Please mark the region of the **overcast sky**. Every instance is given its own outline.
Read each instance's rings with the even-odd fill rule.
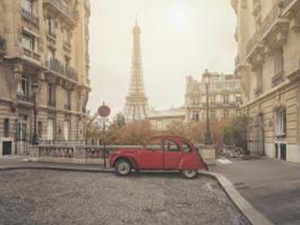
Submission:
[[[123,109],[129,85],[132,49],[132,28],[135,22],[135,15],[138,15],[139,24],[142,32],[141,36],[142,56],[145,87],[150,106],[158,110],[169,109],[172,105],[176,107],[184,104],[184,96],[186,84],[186,76],[192,75],[199,80],[206,67],[211,71],[227,73],[233,73],[234,67],[234,60],[236,53],[236,43],[234,39],[236,20],[234,12],[230,4],[230,0],[90,0],[92,12],[90,20],[90,77],[92,91],[89,98],[88,109],[94,112],[103,101],[111,107],[113,115]]]

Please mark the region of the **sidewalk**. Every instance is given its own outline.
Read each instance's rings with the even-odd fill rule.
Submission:
[[[211,172],[221,173],[225,176],[233,183],[236,188],[254,207],[268,218],[275,224],[286,225],[300,225],[300,165],[292,164],[274,159],[264,159],[249,160],[247,161],[233,161],[233,163],[227,164],[218,164],[217,166],[209,168]]]

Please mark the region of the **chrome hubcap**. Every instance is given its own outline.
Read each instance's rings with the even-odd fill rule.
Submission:
[[[129,167],[128,163],[122,163],[118,165],[119,169],[119,172],[122,174],[127,174],[130,170],[130,165]]]
[[[197,172],[197,170],[185,170],[184,172],[187,178],[188,177],[190,178],[196,176]]]

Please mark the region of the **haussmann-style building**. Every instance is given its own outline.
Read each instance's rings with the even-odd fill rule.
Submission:
[[[205,81],[207,78],[208,84],[209,117],[212,122],[225,122],[240,115],[241,95],[241,89],[240,80],[237,76],[229,74],[221,74],[214,72],[210,72],[207,70],[202,75],[202,79],[198,80],[192,76],[187,76],[186,81],[186,92],[184,98],[184,102],[183,106],[176,108],[173,107],[168,110],[159,111],[151,109],[147,118],[154,126],[159,131],[163,131],[167,130],[170,124],[175,123],[205,122],[207,113],[206,98],[206,85]]]
[[[300,0],[232,0],[232,4],[237,16],[237,21],[236,38],[238,45],[238,54],[236,58],[236,74],[242,79],[243,99],[243,111],[252,118],[252,123],[249,129],[249,150],[253,153],[267,156],[298,163],[300,162],[300,97]]]
[[[89,32],[90,2],[86,0],[0,0],[0,13],[1,17],[0,24],[0,157],[4,154],[26,154],[28,144],[32,139],[35,128],[39,140],[60,140],[81,139],[84,133],[83,122],[90,90],[89,71],[89,54],[88,50]],[[34,103],[36,98],[36,108]]]
[[[194,121],[206,121],[207,110],[206,101],[206,85],[205,81],[207,78],[208,90],[209,116],[211,121],[215,121],[222,122],[239,115],[239,107],[241,103],[241,92],[240,79],[234,75],[221,74],[213,72],[206,70],[202,77],[201,81],[199,81],[190,76],[187,77],[185,100],[185,119],[187,122]]]

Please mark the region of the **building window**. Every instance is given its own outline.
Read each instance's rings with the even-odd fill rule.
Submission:
[[[216,114],[215,110],[211,109],[210,112],[210,117],[211,119],[215,119],[216,118]]]
[[[67,110],[71,110],[71,105],[72,95],[72,91],[68,89],[66,89],[66,98],[65,109]]]
[[[10,128],[9,125],[9,119],[6,118],[4,121],[4,137],[9,137]]]
[[[284,69],[284,60],[283,49],[278,49],[280,50],[276,50],[275,53],[275,75],[277,75],[281,73],[283,73]]]
[[[42,128],[43,130],[42,123],[40,120],[38,123],[38,128],[37,126],[38,130],[38,135],[40,139],[42,136],[42,130],[43,132]]]
[[[56,88],[55,90],[55,85],[52,83],[48,83],[48,105],[54,107],[55,105],[55,92]]]
[[[28,76],[23,74],[22,76],[21,83],[21,87],[23,96],[29,96],[30,88],[30,82]]]
[[[47,140],[50,141],[54,140],[54,120],[55,119],[49,118],[47,122]]]
[[[224,95],[223,98],[224,103],[227,104],[229,103],[229,96],[228,95]]]
[[[68,141],[70,137],[70,124],[69,120],[65,120],[64,123],[64,140]]]
[[[285,136],[286,134],[286,108],[282,108],[284,107],[277,109],[277,136]]]
[[[192,120],[195,121],[199,121],[199,113],[192,113]]]
[[[224,109],[224,119],[228,119],[229,115],[229,113],[227,109]]]
[[[49,17],[47,19],[47,24],[48,34],[51,36],[55,36],[55,29],[54,22],[53,18]]]
[[[35,37],[31,35],[24,33],[23,32],[22,41],[22,46],[26,49],[33,51],[35,51]]]

